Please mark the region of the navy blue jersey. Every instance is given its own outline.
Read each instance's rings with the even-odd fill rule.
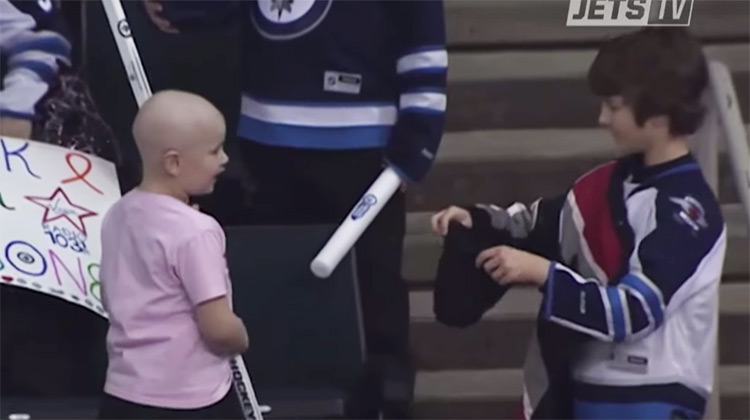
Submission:
[[[191,29],[220,24],[230,18],[243,18],[243,86],[241,115],[238,128],[240,137],[269,145],[315,149],[347,149],[384,148],[386,160],[407,179],[420,180],[431,166],[437,152],[442,134],[446,102],[445,88],[447,69],[443,4],[441,0],[411,0],[399,1],[377,0],[258,0],[235,3],[208,1],[164,2],[164,16],[180,29]]]
[[[560,381],[549,374],[561,366],[551,366],[549,355],[559,354],[567,343],[575,347],[569,360],[554,360],[570,368],[575,418],[667,418],[673,410],[682,410],[686,418],[700,418],[713,385],[713,373],[717,340],[718,292],[726,246],[726,229],[719,205],[693,157],[687,156],[647,168],[638,154],[598,167],[579,179],[565,196],[550,200],[540,200],[529,208],[517,203],[507,209],[481,205],[471,210],[476,227],[503,229],[522,240],[522,247],[544,254],[552,260],[540,310],[540,327],[556,326],[555,339],[545,339],[543,334],[535,335],[526,363],[525,400],[528,418],[544,405],[545,396],[560,391],[552,385]],[[560,328],[569,331],[567,338],[558,333]],[[560,413],[550,413],[552,417],[560,418]]]

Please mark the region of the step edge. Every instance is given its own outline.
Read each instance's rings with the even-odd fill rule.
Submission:
[[[520,398],[522,394],[522,368],[513,369],[454,370],[438,371],[418,371],[415,384],[415,401],[438,400],[464,400],[468,398],[499,399]],[[744,397],[750,395],[750,365],[720,365],[718,375],[718,384],[720,395],[724,397]]]
[[[584,78],[597,53],[596,49],[584,48],[582,49],[553,49],[520,51],[516,50],[503,50],[476,52],[472,51],[449,51],[448,84],[455,84],[476,82],[561,79]],[[750,47],[746,44],[728,44],[710,44],[703,48],[707,59],[723,62],[728,67],[731,73],[750,72],[750,64],[745,56],[750,55]]]
[[[491,129],[449,132],[444,134],[436,158],[436,165],[448,163],[479,162],[536,161],[546,162],[550,160],[563,160],[567,158],[582,159],[612,159],[618,155],[615,145],[606,129],[597,127],[586,128],[555,128]],[[750,133],[750,123],[744,123],[746,134]],[[725,156],[726,152],[723,150],[719,153]],[[724,148],[722,141],[719,145]]]

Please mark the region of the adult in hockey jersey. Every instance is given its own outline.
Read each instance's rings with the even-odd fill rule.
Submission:
[[[688,150],[685,139],[699,127],[704,111],[699,99],[707,83],[707,65],[699,44],[682,28],[646,29],[612,39],[603,45],[589,71],[588,80],[592,91],[603,98],[599,122],[608,128],[625,157],[596,168],[579,178],[565,195],[552,199],[541,199],[528,208],[518,203],[506,210],[495,206],[451,207],[433,216],[433,228],[442,235],[451,219],[476,229],[503,229],[524,240],[518,248],[496,247],[480,252],[475,262],[501,284],[533,284],[544,294],[539,314],[540,323],[526,359],[524,401],[526,418],[641,419],[701,418],[712,387],[717,338],[718,292],[726,244],[726,231],[719,205]],[[540,332],[549,325],[557,328],[555,341]],[[569,360],[552,357],[561,353],[569,355]],[[558,334],[559,330],[569,331],[567,336]]]
[[[0,0],[0,55],[2,55],[2,83],[0,93],[0,134],[22,138],[29,138],[32,130],[32,121],[35,115],[35,107],[56,79],[61,63],[70,67],[71,46],[66,37],[66,30],[58,10],[54,6],[52,0],[24,1]]]
[[[258,186],[253,201],[260,223],[340,223],[386,165],[393,167],[406,183],[421,181],[432,165],[441,139],[446,102],[445,88],[447,61],[442,0],[400,1],[379,0],[359,1],[335,0],[262,0],[250,2],[172,1],[145,1],[153,22],[167,32],[193,29],[239,17],[244,20],[243,48],[244,82],[238,132],[243,160]],[[398,384],[386,390],[388,400],[410,401],[413,388],[413,373],[409,362],[408,335],[409,312],[407,288],[400,275],[405,225],[405,198],[402,190],[394,195],[355,246],[369,364],[374,373],[368,381],[377,384],[364,394],[379,395],[382,383]],[[406,417],[406,408],[385,416]],[[370,414],[381,405],[375,397]]]

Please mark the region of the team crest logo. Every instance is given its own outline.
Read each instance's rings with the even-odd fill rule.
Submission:
[[[705,219],[705,211],[699,201],[692,197],[687,196],[683,198],[677,198],[671,197],[670,201],[678,205],[681,209],[673,215],[677,221],[688,225],[696,232],[703,228],[707,228],[708,225]]]
[[[377,198],[371,194],[366,194],[357,205],[352,212],[351,216],[352,220],[357,220],[364,216],[369,210],[373,206],[377,203]]]
[[[333,0],[258,0],[253,4],[251,15],[253,24],[260,34],[266,38],[274,40],[287,40],[299,37],[313,30],[323,21],[329,10]]]

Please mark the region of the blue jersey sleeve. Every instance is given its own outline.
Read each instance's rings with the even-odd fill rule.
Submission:
[[[726,232],[720,208],[710,193],[686,195],[660,192],[652,201],[645,204],[650,207],[635,234],[635,248],[630,258],[629,271],[613,284],[604,285],[596,279],[586,277],[559,263],[551,265],[546,285],[543,306],[544,318],[604,341],[620,342],[638,340],[661,326],[672,307],[677,307],[694,292],[717,285],[720,280],[726,244]]]
[[[395,32],[400,46],[395,64],[400,88],[398,119],[386,148],[386,159],[407,181],[419,181],[425,176],[434,161],[442,137],[447,101],[445,90],[448,64],[448,58],[445,46],[445,31],[443,2],[439,0],[418,0],[414,1],[388,1],[393,18]]]
[[[43,97],[57,77],[61,65],[70,66],[71,46],[66,37],[62,18],[52,1],[40,0],[36,2],[0,0],[0,52],[5,60],[5,68],[0,95],[0,115],[31,120],[34,116],[36,103]]]

